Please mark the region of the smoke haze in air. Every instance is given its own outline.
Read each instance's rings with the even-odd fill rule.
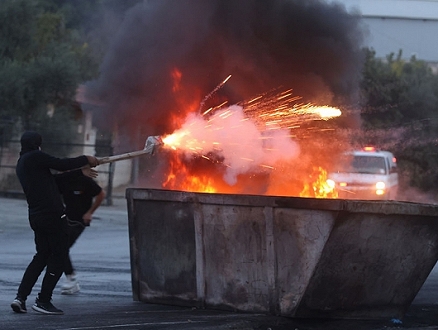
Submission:
[[[181,0],[150,0],[139,3],[127,11],[100,68],[101,73],[98,80],[87,83],[89,98],[102,100],[105,105],[94,117],[101,123],[118,123],[119,133],[135,141],[140,128],[143,141],[145,136],[170,133],[175,129],[175,117],[185,118],[188,111],[186,105],[191,102],[191,110],[197,109],[202,99],[229,75],[233,76],[210,101],[219,103],[226,99],[232,104],[278,87],[290,88],[306,102],[335,105],[348,105],[356,102],[362,59],[360,50],[363,37],[358,18],[347,13],[342,5],[313,0]]]

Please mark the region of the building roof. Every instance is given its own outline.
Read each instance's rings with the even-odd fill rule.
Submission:
[[[358,11],[363,17],[388,18],[418,19],[421,20],[438,20],[438,0],[335,0],[334,2],[345,4],[346,9],[350,12]]]

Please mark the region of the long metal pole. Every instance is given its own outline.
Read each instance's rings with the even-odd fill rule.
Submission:
[[[118,155],[111,156],[99,158],[98,157],[99,165],[109,163],[116,161],[129,159],[140,156],[146,154],[152,154],[156,146],[158,146],[162,144],[161,140],[157,137],[149,137],[146,141],[145,149],[132,152],[130,152]]]

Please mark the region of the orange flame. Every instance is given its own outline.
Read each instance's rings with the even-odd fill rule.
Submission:
[[[267,177],[277,178],[280,184],[273,187],[266,188],[266,193],[271,192],[285,196],[294,196],[320,198],[338,198],[337,193],[327,183],[327,172],[321,167],[305,168],[300,172],[311,174],[304,175],[305,179],[300,182],[292,180],[293,188],[284,177],[285,173],[271,164],[258,164],[267,172],[253,176],[249,174],[238,177],[235,185],[231,186],[225,182],[219,170],[215,173],[216,169],[209,171],[205,168],[196,168],[180,151],[190,152],[198,160],[210,162],[214,168],[220,162],[220,166],[230,168],[229,165],[211,158],[208,154],[209,150],[227,149],[222,140],[203,141],[205,134],[204,129],[215,131],[227,130],[223,135],[240,128],[229,124],[220,125],[216,123],[233,115],[232,111],[223,108],[226,101],[217,106],[205,110],[202,106],[207,98],[228,81],[231,75],[218,85],[202,102],[200,108],[195,100],[199,99],[187,92],[182,83],[183,73],[175,67],[171,73],[173,83],[172,90],[178,102],[179,109],[184,109],[184,114],[200,112],[200,118],[206,122],[201,124],[201,128],[192,126],[182,112],[173,119],[175,126],[181,128],[163,138],[163,142],[169,151],[168,171],[162,185],[164,189],[212,193],[237,193],[247,191],[254,191],[244,186],[255,186],[262,187],[267,184]],[[293,96],[290,90],[277,94],[262,95],[241,104],[246,115],[245,121],[256,121],[260,130],[292,129],[299,126],[303,121],[325,120],[342,115],[339,109],[326,106],[316,106],[312,104],[296,104],[300,97]],[[199,142],[195,137],[196,127],[202,133]],[[242,154],[234,155],[248,161],[254,161]],[[238,138],[232,144],[228,144],[228,149],[240,142]]]
[[[181,85],[182,73],[178,68],[174,68],[171,73],[172,78],[173,82],[172,90],[173,92],[177,92],[181,89]]]
[[[172,117],[169,120],[175,128],[181,127],[182,123],[183,124],[188,113],[195,112],[198,106],[200,98],[200,93],[196,94],[197,91],[193,88],[190,88],[190,93],[186,88],[183,83],[183,72],[178,68],[176,67],[171,70],[170,75],[172,82],[172,91],[174,95],[178,109],[184,111],[179,111],[169,115]]]
[[[300,194],[300,197],[329,198],[338,198],[338,194],[337,191],[330,187],[327,183],[327,172],[321,167],[313,167],[313,172],[309,176],[309,177],[304,183],[304,187]]]
[[[175,154],[170,160],[169,167],[169,172],[167,176],[166,181],[162,184],[163,188],[174,190],[180,190],[192,192],[197,192],[216,193],[217,191],[214,185],[214,179],[204,174],[203,176],[191,174],[189,168],[187,167],[179,156],[180,155]]]

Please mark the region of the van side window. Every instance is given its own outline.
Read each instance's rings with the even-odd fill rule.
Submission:
[[[386,169],[387,167],[388,171],[387,169],[388,173],[391,173],[391,165],[389,159],[385,157]]]

